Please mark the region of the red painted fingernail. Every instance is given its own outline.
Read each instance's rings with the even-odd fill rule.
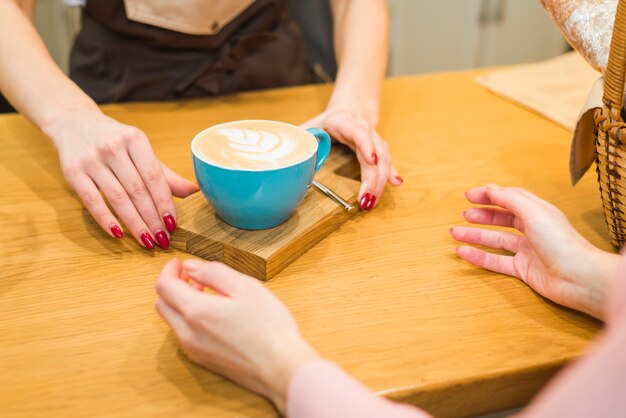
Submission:
[[[371,210],[374,206],[375,203],[377,199],[378,198],[374,195],[372,195],[370,199],[367,203],[367,206],[364,208],[367,210]]]
[[[376,165],[378,164],[378,158],[376,153],[372,153],[371,157],[372,161],[373,164]]]
[[[161,248],[164,249],[168,249],[169,247],[169,240],[167,236],[164,231],[158,231],[155,235],[156,241]]]
[[[176,226],[176,222],[172,215],[170,214],[166,214],[163,219],[164,223],[165,226],[170,233],[175,231]]]
[[[140,238],[144,245],[147,249],[151,249],[154,248],[155,242],[154,244],[154,240],[150,234],[146,232],[142,232],[144,233],[141,233]]]
[[[396,176],[396,180],[397,180],[401,183],[405,182],[404,181],[402,177],[398,176]]]
[[[370,194],[368,193],[364,193],[366,194],[363,194],[359,202],[359,207],[360,205],[361,209],[366,209],[367,203],[368,203],[370,199]]]
[[[123,231],[120,226],[116,224],[112,224],[110,228],[111,232],[115,238],[119,238],[118,239],[123,237]]]

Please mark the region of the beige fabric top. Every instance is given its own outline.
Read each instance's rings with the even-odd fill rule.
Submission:
[[[128,19],[142,23],[192,35],[213,35],[237,17],[256,0],[178,0],[174,1],[168,0],[124,0],[125,7]]]

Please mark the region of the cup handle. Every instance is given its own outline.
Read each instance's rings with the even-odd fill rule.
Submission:
[[[331,146],[331,141],[330,137],[327,132],[321,129],[317,128],[308,128],[307,131],[313,135],[317,139],[318,143],[317,160],[315,170],[316,173],[325,162],[330,152]]]

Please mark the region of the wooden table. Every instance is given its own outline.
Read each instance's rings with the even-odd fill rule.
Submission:
[[[306,338],[325,355],[382,395],[419,405],[440,416],[462,416],[523,405],[564,363],[580,354],[600,328],[599,322],[544,300],[518,280],[471,267],[455,255],[448,227],[463,223],[459,214],[468,206],[463,197],[465,189],[490,182],[525,187],[561,207],[584,236],[604,249],[610,249],[593,172],[573,189],[568,180],[567,167],[570,132],[493,95],[473,83],[474,72],[394,79],[385,82],[380,132],[387,139],[406,185],[387,192],[375,212],[359,214],[266,284],[294,313]],[[20,116],[1,116],[0,121],[0,276],[0,415],[8,417],[178,417],[275,417],[275,412],[267,401],[187,361],[175,338],[155,312],[155,279],[165,261],[184,254],[173,251],[146,251],[130,238],[115,241],[100,230],[63,180],[54,149],[39,131]],[[106,106],[107,114],[145,130],[163,162],[190,178],[193,174],[188,145],[194,134],[208,125],[231,119],[266,118],[298,123],[322,110],[330,93],[329,86],[273,90],[218,99],[180,103]]]

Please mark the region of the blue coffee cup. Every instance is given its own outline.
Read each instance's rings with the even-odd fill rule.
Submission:
[[[192,141],[191,147],[195,177],[203,194],[223,221],[237,228],[255,230],[271,228],[281,224],[291,217],[303,199],[313,180],[313,176],[325,162],[330,152],[331,142],[329,135],[325,131],[316,128],[304,129],[280,122],[270,122],[276,124],[280,124],[299,129],[316,142],[317,146],[312,153],[301,160],[292,164],[269,169],[232,168],[220,165],[200,155],[195,146],[198,141],[203,140],[203,135],[207,130],[219,128],[221,124],[200,132]],[[244,123],[256,121],[240,121]]]

